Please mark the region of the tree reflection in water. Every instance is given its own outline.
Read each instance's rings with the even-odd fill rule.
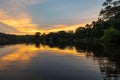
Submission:
[[[51,47],[51,49],[54,48],[56,49],[54,50],[60,50],[61,52],[64,51],[65,53],[66,47],[68,51],[69,49],[69,52],[76,52],[78,56],[80,53],[84,53],[84,55],[88,58],[92,58],[96,63],[97,61],[97,64],[99,67],[104,80],[120,80],[120,46],[117,44],[92,44],[86,43],[70,44],[53,44],[49,43],[45,44],[35,43],[37,44],[34,44],[38,49],[42,47],[43,49],[46,45],[47,46],[49,47],[48,51]],[[25,44],[27,45],[31,45],[31,43],[29,44]],[[74,55],[73,53],[72,55]]]
[[[120,69],[116,67],[116,66],[115,62],[111,62],[107,59],[109,58],[99,57],[101,58],[94,58],[94,60],[97,60],[100,67],[101,72],[104,79],[105,80],[119,80],[120,78],[119,79],[120,75]]]
[[[57,45],[50,44],[46,44],[50,46],[48,47],[54,48],[52,47],[56,47],[60,49],[66,49],[64,48],[69,47],[71,50],[74,46],[76,50],[78,53],[84,52],[86,53],[86,57],[91,58],[91,56],[96,63],[97,61],[97,65],[99,65],[100,69],[102,75],[104,80],[120,80],[120,46],[117,44],[118,45],[114,44],[109,44],[111,43],[107,44],[87,44],[79,43],[81,44],[67,45],[63,44],[65,45],[59,45],[55,44]]]
[[[100,67],[101,72],[103,76],[104,80],[120,80],[120,49],[119,51],[120,47],[120,46],[119,46],[115,44],[108,44],[104,45],[104,50],[101,52],[105,54],[100,56],[96,56],[95,55],[94,60],[97,60]]]

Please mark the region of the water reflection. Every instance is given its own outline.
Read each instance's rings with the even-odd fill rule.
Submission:
[[[45,45],[37,44],[26,44],[28,45],[22,44],[16,44],[18,45],[13,45],[1,46],[0,49],[0,79],[3,80],[28,80],[120,80],[120,46],[113,44],[74,44],[74,46],[72,45],[57,45],[49,44]],[[91,74],[91,73],[95,73],[96,74]]]
[[[96,55],[94,58],[94,60],[97,60],[99,65],[100,65],[100,69],[103,76],[104,80],[120,80],[120,46],[117,44],[104,44],[106,45],[102,45],[104,46],[104,50],[100,53],[103,53],[100,55]]]

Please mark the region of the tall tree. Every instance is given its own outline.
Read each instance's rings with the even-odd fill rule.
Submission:
[[[104,20],[107,20],[112,19],[119,14],[120,14],[120,0],[106,0],[103,4],[103,8],[100,13],[100,17]]]
[[[37,42],[40,38],[40,34],[42,34],[40,32],[36,32],[35,35],[35,39]]]

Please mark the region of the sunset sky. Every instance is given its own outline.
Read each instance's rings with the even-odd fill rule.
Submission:
[[[92,21],[97,19],[100,10],[102,7],[102,3],[106,0],[0,0],[0,32],[15,34],[32,34],[36,32],[46,33],[54,31],[64,30],[68,31],[70,30],[74,30],[78,27],[83,26],[87,23],[89,23]]]

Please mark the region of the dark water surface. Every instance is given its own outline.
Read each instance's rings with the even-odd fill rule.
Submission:
[[[67,46],[62,47],[58,46],[56,47],[44,46],[40,45],[36,47],[35,45],[28,45],[22,44],[18,44],[16,45],[12,45],[0,46],[0,80],[120,80],[120,47],[114,46],[116,47],[112,47],[115,45],[109,45],[105,46],[105,45],[100,46],[88,47],[90,46],[84,47],[78,45],[76,46]]]

